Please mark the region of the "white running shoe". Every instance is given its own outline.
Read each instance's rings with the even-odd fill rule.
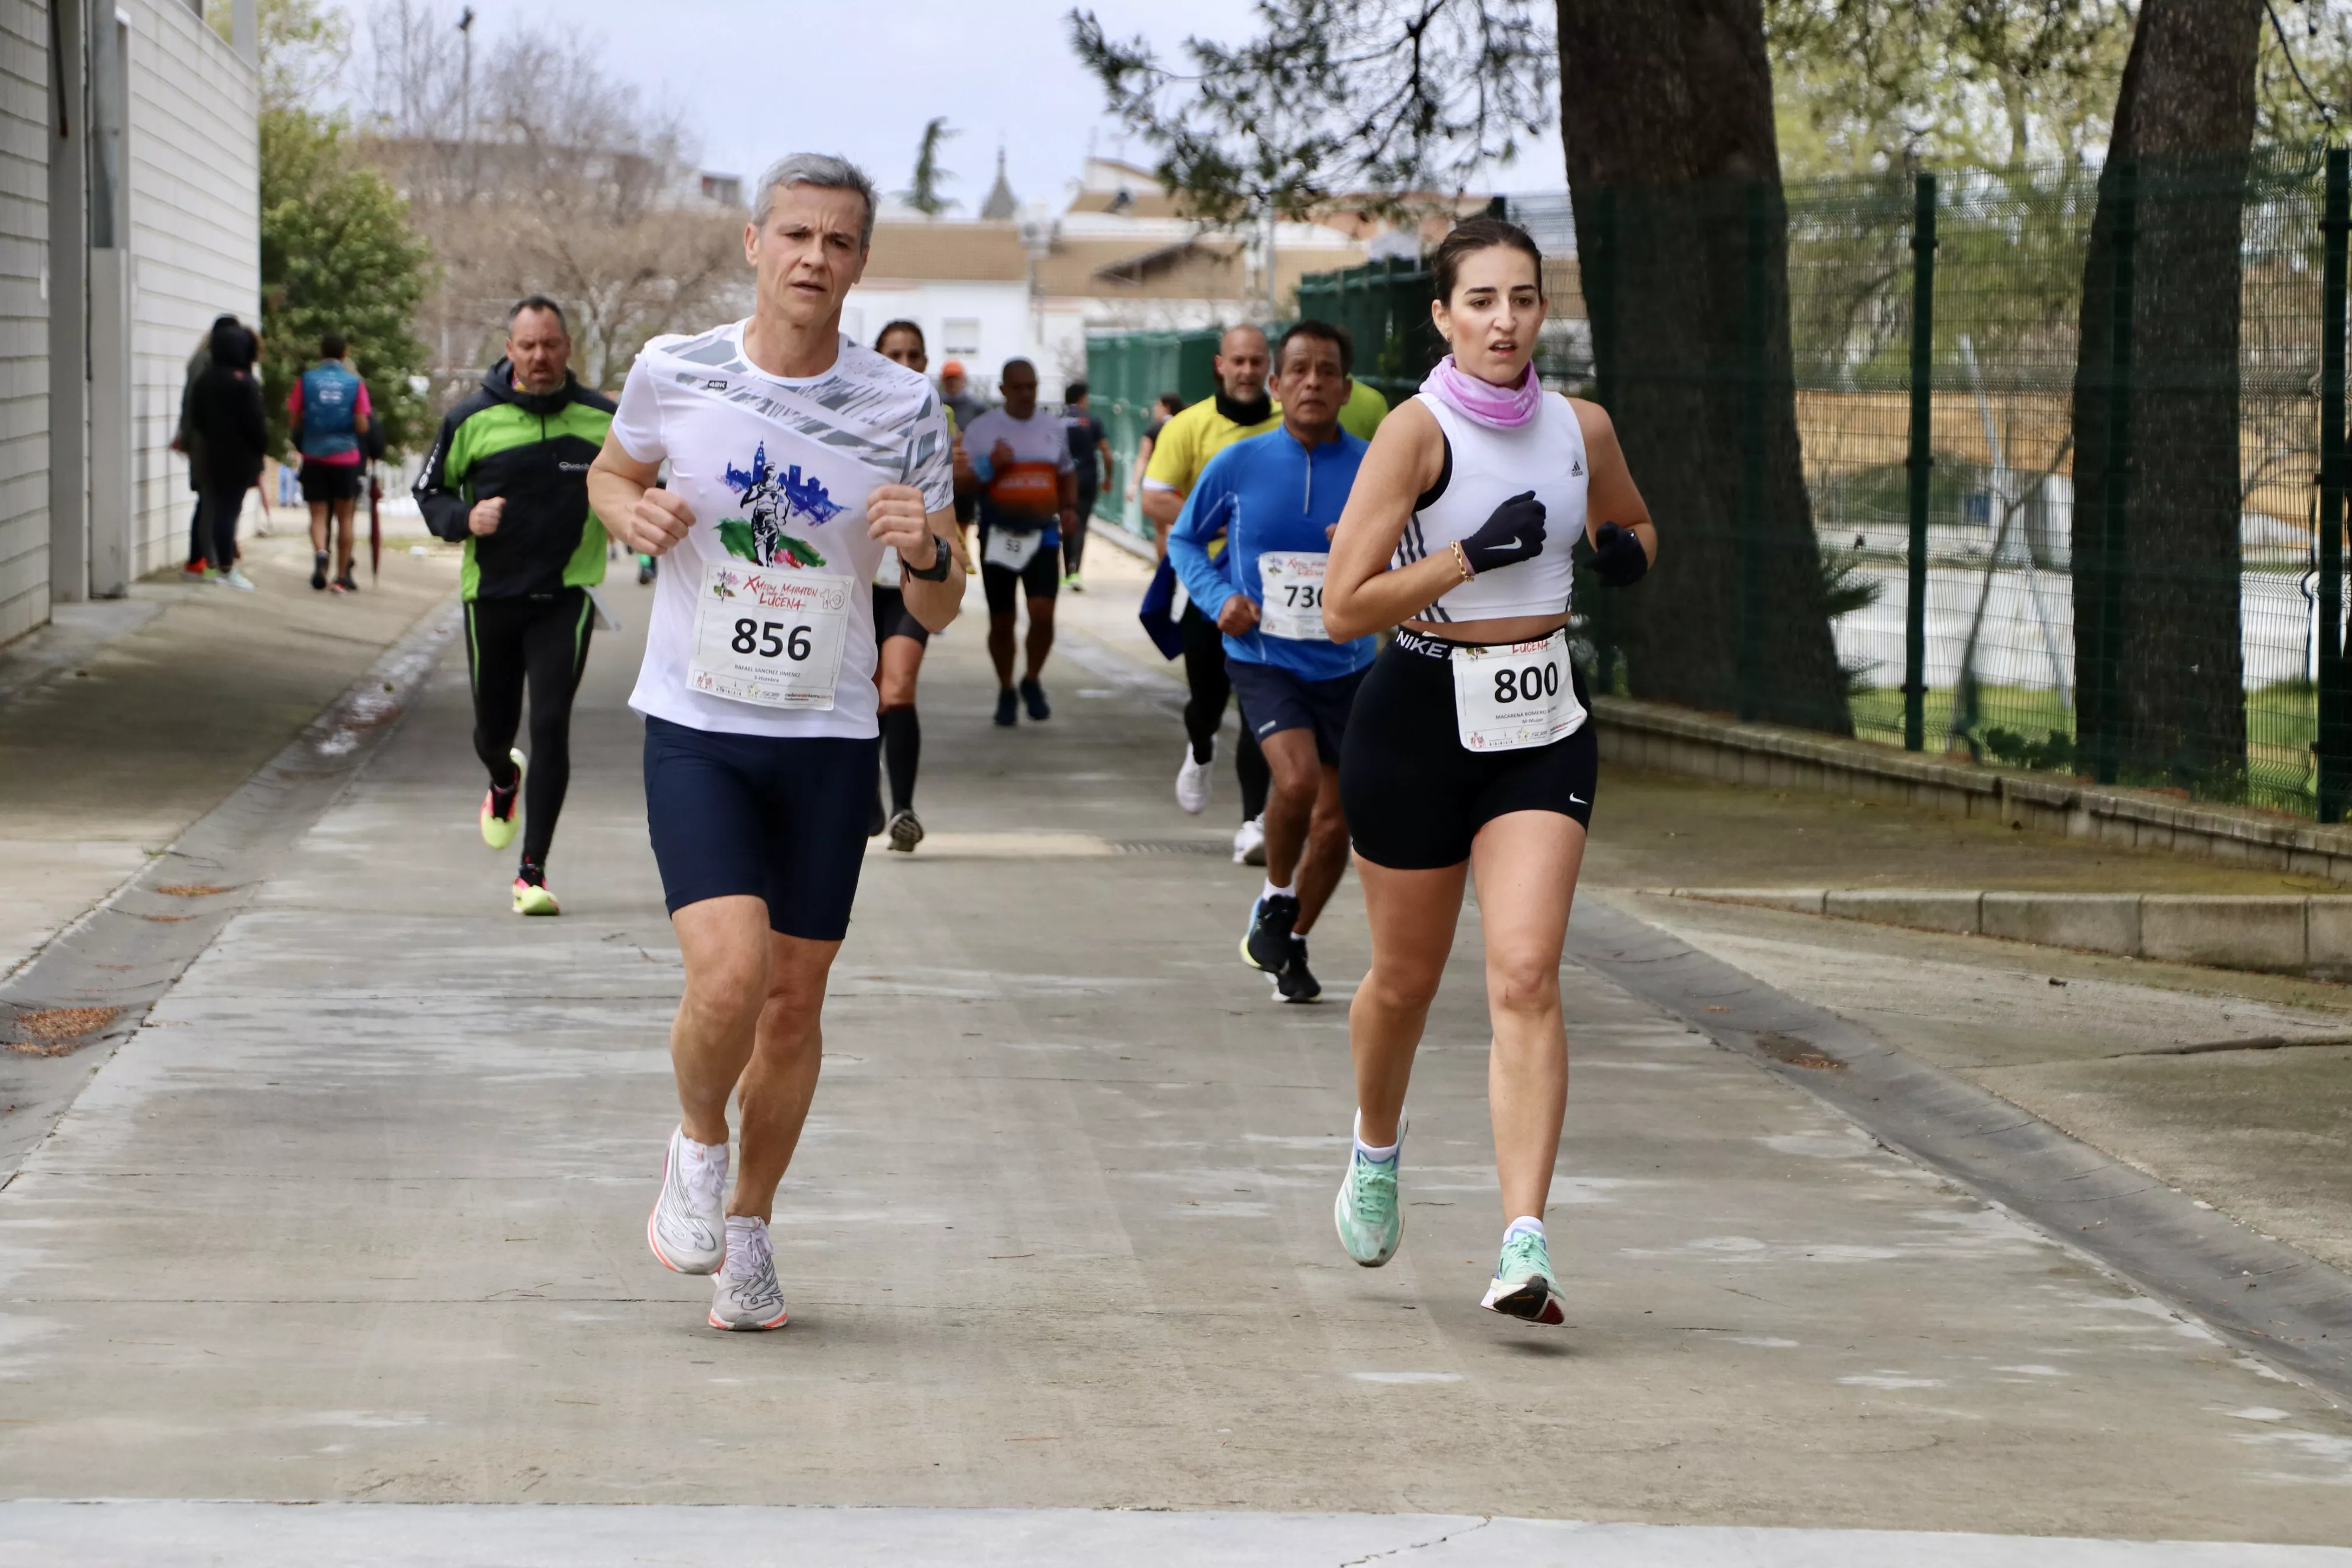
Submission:
[[[256,584],[239,567],[233,565],[228,571],[221,574],[217,580],[223,585],[237,590],[250,593],[256,591]]]
[[[1233,863],[1257,866],[1265,865],[1265,836],[1262,816],[1244,821],[1237,831],[1233,841]]]
[[[668,1145],[662,1186],[647,1223],[647,1241],[657,1260],[673,1271],[691,1275],[709,1275],[719,1269],[726,1254],[727,1231],[723,1209],[729,1152],[723,1143],[705,1157],[679,1128],[674,1131]]]
[[[1182,764],[1175,781],[1175,795],[1179,805],[1187,814],[1199,815],[1205,809],[1211,798],[1213,772],[1213,744],[1210,762],[1198,762],[1188,740],[1185,748]]]
[[[729,1331],[753,1331],[781,1328],[787,1323],[788,1314],[774,1268],[766,1222],[755,1216],[729,1216],[726,1220],[726,1261],[716,1278],[713,1301],[708,1320],[711,1327]]]

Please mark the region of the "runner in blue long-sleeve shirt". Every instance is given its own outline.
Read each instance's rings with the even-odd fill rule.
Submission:
[[[1340,429],[1337,418],[1350,392],[1351,344],[1341,328],[1305,320],[1287,331],[1276,350],[1273,389],[1282,407],[1282,428],[1234,443],[1205,466],[1169,537],[1169,555],[1190,597],[1223,631],[1226,664],[1244,719],[1272,767],[1273,791],[1265,813],[1266,883],[1255,903],[1240,951],[1245,962],[1274,975],[1276,991],[1287,1003],[1314,1001],[1321,990],[1307,966],[1307,936],[1345,868],[1349,846],[1337,784],[1341,739],[1357,689],[1377,653],[1372,637],[1335,644],[1325,631],[1320,600],[1329,533],[1345,504],[1368,443]],[[1207,547],[1222,533],[1227,543],[1214,557]]]

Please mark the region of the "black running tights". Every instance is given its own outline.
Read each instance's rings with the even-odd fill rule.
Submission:
[[[570,712],[588,653],[593,608],[583,588],[571,587],[552,595],[477,600],[466,605],[468,656],[476,710],[475,748],[495,787],[514,782],[510,752],[521,722],[526,688],[530,700],[522,857],[544,867],[568,787]]]
[[[1226,670],[1222,632],[1195,606],[1188,604],[1180,620],[1189,697],[1184,711],[1185,727],[1196,759],[1207,760],[1223,717],[1233,689]],[[1234,766],[1242,795],[1242,815],[1245,821],[1263,815],[1270,789],[1271,771],[1257,742],[1245,725],[1240,729]]]

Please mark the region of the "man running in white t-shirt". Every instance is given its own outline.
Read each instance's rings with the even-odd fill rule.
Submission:
[[[685,968],[685,991],[670,1036],[682,1122],[673,1135],[646,1237],[660,1262],[682,1273],[718,1275],[709,1323],[721,1329],[775,1329],[787,1320],[765,1228],[777,1186],[790,1162],[817,1085],[826,977],[849,923],[875,785],[877,726],[871,583],[886,546],[900,554],[905,608],[934,632],[955,617],[964,582],[954,551],[950,436],[937,395],[926,379],[840,336],[842,301],[866,266],[877,198],[866,175],[837,158],[800,153],[765,174],[743,245],[756,275],[755,312],[747,321],[650,342],[634,363],[588,486],[593,509],[628,549],[669,558],[658,575],[644,662],[630,704],[646,717],[645,773],[650,836]],[[742,1151],[732,1202],[725,1202],[730,1095],[740,1095]]]
[[[990,616],[988,647],[1001,681],[994,723],[1013,726],[1023,704],[1033,721],[1045,721],[1051,710],[1039,678],[1054,639],[1055,601],[1060,584],[1060,530],[1076,525],[1076,478],[1065,425],[1059,418],[1038,413],[1038,374],[1030,361],[1017,358],[1005,363],[999,385],[1003,405],[979,414],[961,433],[978,489],[982,584]],[[1024,672],[1015,689],[1014,629],[1017,601],[1025,595],[1029,615]]]

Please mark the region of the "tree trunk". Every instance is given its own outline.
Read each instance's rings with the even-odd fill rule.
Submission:
[[[1852,732],[1844,681],[1832,636],[1796,426],[1789,313],[1787,229],[1759,0],[1559,0],[1563,131],[1601,394],[1662,533],[1658,569],[1612,609],[1635,695],[1840,733]]]
[[[2242,791],[2246,739],[2240,609],[2240,452],[2241,227],[2252,140],[2262,0],[2143,0],[2121,89],[2087,250],[2074,405],[2075,499],[2072,561],[2078,678],[2077,748],[2101,780],[2173,784],[2226,797]]]

